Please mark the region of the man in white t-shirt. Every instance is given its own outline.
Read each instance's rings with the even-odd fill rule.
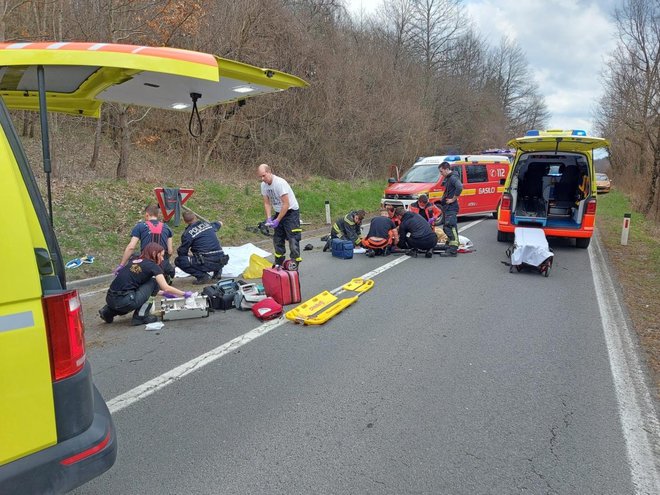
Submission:
[[[273,242],[276,267],[284,265],[286,252],[285,241],[289,240],[289,250],[290,260],[287,264],[289,269],[296,269],[301,261],[299,244],[302,230],[300,226],[299,206],[295,194],[286,180],[273,174],[269,165],[261,164],[258,168],[258,175],[261,180],[261,193],[263,197],[265,211],[267,216],[266,225],[274,229]]]

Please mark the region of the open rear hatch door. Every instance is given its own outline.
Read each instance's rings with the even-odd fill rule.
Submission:
[[[599,148],[608,147],[609,143],[606,139],[588,136],[568,135],[559,135],[527,136],[514,139],[508,142],[507,146],[511,147],[524,152],[548,152],[552,151],[565,152],[579,152],[584,153]]]
[[[44,67],[46,98],[48,111],[98,117],[103,101],[130,104],[179,111],[191,111],[194,104],[192,94],[196,95],[196,105],[199,110],[222,103],[227,103],[255,96],[309,85],[301,79],[276,70],[261,68],[203,53],[165,47],[152,47],[98,43],[58,42],[35,43],[0,43],[0,92],[10,109],[39,110],[39,102],[37,67]]]

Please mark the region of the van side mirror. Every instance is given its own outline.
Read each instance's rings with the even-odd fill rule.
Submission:
[[[504,186],[505,185],[506,179],[503,178],[499,180],[500,185]]]
[[[391,176],[388,180],[389,185],[390,184],[392,184],[396,183],[396,179],[392,177]]]

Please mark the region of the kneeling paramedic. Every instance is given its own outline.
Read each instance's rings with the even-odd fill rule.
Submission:
[[[361,223],[367,213],[363,210],[354,210],[351,211],[343,217],[338,218],[333,225],[330,234],[330,236],[323,250],[325,252],[330,248],[332,239],[338,238],[342,240],[350,240],[354,245],[354,247],[360,247],[362,242],[362,238]]]
[[[444,184],[444,192],[440,202],[443,212],[443,230],[448,238],[448,254],[451,256],[456,256],[458,251],[459,243],[459,239],[457,227],[457,218],[459,211],[459,207],[458,198],[462,192],[463,186],[459,178],[452,171],[449,162],[442,162],[439,166],[440,174],[445,177]]]
[[[428,196],[425,194],[421,194],[416,202],[412,203],[409,207],[409,211],[420,214],[433,227],[442,215],[442,213],[440,209],[428,200]]]
[[[427,257],[432,257],[432,249],[437,245],[437,235],[427,221],[418,214],[406,210],[402,207],[397,207],[395,211],[395,215],[400,218],[398,247],[402,249],[415,249],[425,251]]]
[[[171,286],[167,283],[161,266],[164,259],[164,249],[160,244],[153,242],[147,244],[138,257],[131,260],[123,267],[119,269],[116,276],[110,286],[106,296],[106,305],[98,311],[100,316],[106,323],[112,323],[115,316],[127,314],[133,310],[132,325],[141,325],[155,322],[158,318],[150,313],[152,306],[151,297],[160,294],[167,297],[190,297],[193,292],[185,292]]]
[[[187,211],[183,213],[184,222],[188,225],[181,236],[181,244],[177,250],[178,255],[175,261],[175,265],[185,272],[195,277],[194,285],[202,285],[210,282],[211,278],[208,273],[213,272],[213,279],[221,279],[222,267],[227,264],[229,257],[224,254],[216,233],[222,226],[221,222],[199,221],[194,213]]]
[[[375,217],[371,220],[368,234],[362,242],[363,246],[368,249],[366,254],[370,257],[377,255],[387,255],[391,252],[391,248],[397,244],[399,240],[397,227],[394,221],[390,218],[387,210],[382,210],[380,216]]]

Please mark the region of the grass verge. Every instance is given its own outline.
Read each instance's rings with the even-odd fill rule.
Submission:
[[[655,390],[656,399],[660,397],[660,324],[658,316],[660,312],[660,227],[632,209],[627,197],[614,189],[609,193],[598,197],[598,209],[597,228],[604,244],[610,261],[620,282],[625,304],[643,349]],[[624,213],[632,213],[627,246],[620,245]]]
[[[76,280],[110,273],[119,262],[133,226],[143,218],[145,204],[155,203],[154,184],[111,180],[53,182],[53,202],[54,224],[65,262],[86,255],[93,255],[96,262],[67,270],[67,280]],[[184,184],[196,190],[185,205],[207,220],[220,220],[224,223],[219,235],[222,246],[235,246],[263,240],[264,236],[246,230],[247,225],[255,227],[265,216],[259,180],[228,184],[206,181]],[[303,183],[291,183],[300,205],[303,230],[312,230],[325,227],[325,201],[330,201],[332,220],[353,209],[363,209],[374,214],[378,210],[381,196],[386,184],[382,181],[341,182],[319,178],[314,178]],[[174,233],[174,248],[178,247],[185,225],[182,220],[177,227],[172,221],[168,222]],[[164,184],[165,187],[178,187],[171,184]]]

